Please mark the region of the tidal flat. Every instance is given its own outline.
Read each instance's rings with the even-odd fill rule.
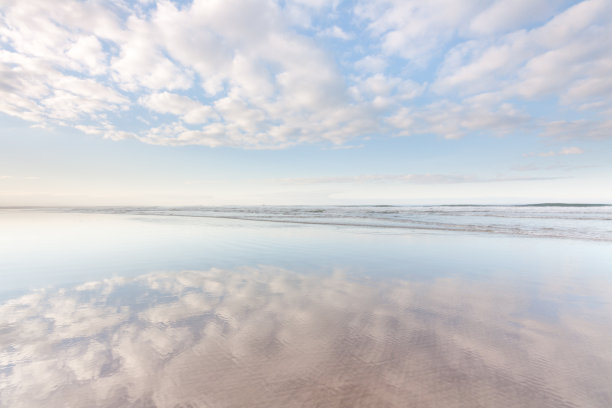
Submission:
[[[18,407],[458,407],[612,407],[612,242],[575,235],[565,237],[477,230],[398,228],[378,225],[285,222],[221,217],[182,216],[166,211],[142,212],[0,209],[0,289],[0,406]],[[572,218],[556,224],[571,231],[595,221]],[[606,230],[608,221],[602,219],[597,227]],[[287,221],[301,220],[294,213]]]

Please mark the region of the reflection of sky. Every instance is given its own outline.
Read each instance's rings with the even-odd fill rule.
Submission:
[[[443,276],[427,280],[402,278],[374,279],[353,277],[351,269],[335,269],[316,275],[299,273],[278,267],[262,266],[231,269],[154,273],[130,278],[118,277],[84,283],[70,288],[38,290],[0,305],[0,406],[20,407],[213,406],[439,406],[524,406],[543,407],[574,406],[605,407],[612,402],[610,379],[612,375],[612,309],[606,289],[585,280],[582,290],[551,282],[516,279],[509,283],[505,275],[480,278]],[[565,299],[575,293],[588,293],[599,301],[599,307]],[[555,310],[555,319],[543,318],[534,299]]]
[[[612,376],[612,277],[609,273],[612,255],[610,243],[436,232],[414,232],[366,228],[275,224],[230,220],[90,214],[48,214],[2,210],[0,218],[0,407],[100,406],[352,406],[452,406],[612,406],[610,384]]]
[[[88,214],[49,214],[0,210],[0,301],[25,290],[56,285],[65,285],[117,276],[136,276],[153,271],[167,270],[206,269],[213,267],[233,268],[245,265],[271,264],[301,272],[317,273],[321,268],[347,267],[373,277],[402,277],[425,279],[443,276],[488,276],[492,274],[523,275],[529,280],[552,274],[558,279],[589,279],[607,273],[612,260],[611,243],[444,232],[419,232],[369,228],[296,225],[216,219]]]

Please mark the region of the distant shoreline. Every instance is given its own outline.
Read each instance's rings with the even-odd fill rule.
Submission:
[[[291,205],[287,204],[279,205],[264,204],[258,205],[235,205],[231,204],[225,205],[145,205],[141,206],[137,205],[74,205],[76,206],[64,205],[52,206],[46,205],[8,205],[4,206],[0,205],[0,209],[112,209],[116,208],[131,209],[183,209],[220,208],[246,208],[269,207],[305,207],[312,208],[331,207],[342,208],[377,207],[375,208],[394,207],[610,207],[612,204],[606,203],[552,203],[508,204],[393,204],[366,204],[324,205],[307,205],[299,204]]]

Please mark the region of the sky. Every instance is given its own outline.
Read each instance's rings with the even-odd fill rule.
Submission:
[[[133,0],[82,1],[0,0],[0,205],[335,205],[358,204],[519,204],[537,202],[612,202],[612,3],[608,0],[565,1],[561,0],[383,0],[353,1],[331,0]]]

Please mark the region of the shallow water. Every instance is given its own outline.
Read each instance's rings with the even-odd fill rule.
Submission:
[[[283,206],[235,207],[180,207],[176,208],[162,207],[108,207],[68,208],[54,209],[63,212],[111,214],[125,214],[159,216],[219,218],[242,220],[303,224],[327,225],[422,230],[478,232],[496,234],[612,241],[612,205],[584,204],[543,204],[539,205],[498,206],[488,205],[424,206]]]
[[[339,406],[406,407],[612,407],[612,248],[609,242],[584,239],[564,239],[467,232],[244,221],[236,219],[125,213],[115,214],[3,210],[0,219],[0,406],[15,407],[246,407]]]

